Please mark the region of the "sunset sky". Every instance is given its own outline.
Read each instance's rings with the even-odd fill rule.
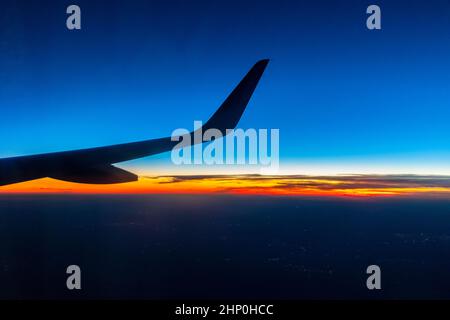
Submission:
[[[47,178],[3,187],[0,189],[0,194],[34,193],[55,194],[151,194],[155,193],[194,194],[232,194],[276,196],[316,196],[361,197],[400,196],[427,197],[448,197],[450,193],[450,176],[438,176],[396,175],[389,176],[375,175],[329,176],[302,176],[298,175],[290,176],[235,175],[185,175],[181,176],[143,176],[136,182],[111,185],[92,185],[63,182]]]

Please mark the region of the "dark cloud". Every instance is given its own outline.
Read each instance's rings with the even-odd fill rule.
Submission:
[[[210,181],[214,185],[215,191],[228,192],[243,192],[247,191],[262,192],[274,192],[296,194],[300,194],[313,191],[348,194],[355,192],[365,192],[369,191],[369,194],[384,194],[388,193],[397,194],[404,194],[420,192],[438,193],[442,192],[447,195],[450,190],[450,176],[422,175],[349,175],[327,176],[289,175],[260,175],[256,174],[242,175],[186,175],[160,176],[156,177],[157,183],[161,184],[191,182],[200,181]],[[444,188],[449,190],[435,189],[437,188]],[[234,180],[236,184],[232,183]]]
[[[248,174],[250,175],[188,175],[166,176],[159,176],[158,178],[171,179],[168,181],[162,181],[158,183],[173,183],[189,181],[220,180],[227,180],[231,181],[239,179],[258,182],[261,181],[276,181],[280,187],[311,187],[329,189],[335,189],[337,185],[341,189],[364,188],[392,188],[435,187],[450,188],[450,176],[420,175],[350,175],[328,176],[289,175],[276,175],[272,176],[266,175]],[[337,182],[337,184],[331,183],[329,181]]]

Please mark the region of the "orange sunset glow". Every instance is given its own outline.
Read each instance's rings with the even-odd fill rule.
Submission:
[[[250,175],[178,175],[176,176],[142,176],[135,182],[121,184],[103,185],[91,185],[65,182],[47,178],[0,187],[0,194],[138,194],[207,194],[211,193],[230,194],[296,196],[336,196],[363,197],[427,195],[450,197],[450,177],[444,176],[385,175],[307,176],[297,175],[274,176]]]

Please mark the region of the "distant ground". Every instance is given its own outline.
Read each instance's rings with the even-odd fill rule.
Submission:
[[[349,298],[450,298],[450,199],[384,198],[287,197],[231,195],[0,195],[0,298],[182,298],[299,298],[304,299]],[[382,272],[382,291],[367,291],[365,268],[372,264],[380,265]],[[82,291],[66,290],[66,266],[78,264],[82,271]]]

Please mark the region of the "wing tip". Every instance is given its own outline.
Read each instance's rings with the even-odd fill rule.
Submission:
[[[258,68],[262,69],[263,72],[269,63],[270,61],[270,59],[262,59],[258,61],[257,61],[254,66],[253,68]]]
[[[267,65],[270,61],[270,59],[268,58],[264,58],[266,59],[262,59],[256,62],[256,64],[262,64]]]

